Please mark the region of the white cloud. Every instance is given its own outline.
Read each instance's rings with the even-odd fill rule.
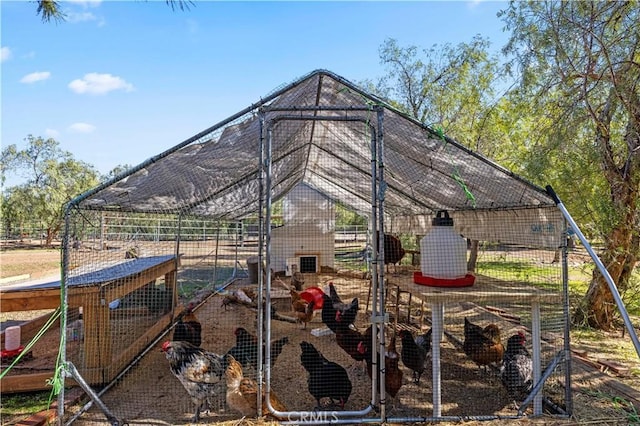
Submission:
[[[73,4],[81,6],[85,8],[92,7],[97,7],[101,5],[102,0],[66,0],[67,3]]]
[[[5,62],[3,61],[10,59],[12,55],[10,48],[6,47],[3,46],[0,50],[0,56],[1,62]]]
[[[54,139],[60,136],[60,132],[58,130],[54,129],[47,128],[46,130],[45,128],[45,134],[47,137],[54,138]]]
[[[76,23],[83,22],[94,21],[98,19],[93,13],[89,12],[67,12],[66,15],[66,21],[70,23]]]
[[[51,77],[51,73],[49,72],[34,72],[24,76],[20,81],[22,83],[31,84],[29,83],[34,83],[40,81],[46,80]]]
[[[76,123],[74,123],[68,127],[68,130],[75,133],[91,133],[97,128],[91,124],[80,122]]]
[[[69,83],[68,87],[76,93],[81,94],[101,95],[116,90],[122,90],[129,92],[134,90],[134,86],[121,78],[110,74],[88,73],[81,79],[76,79]]]

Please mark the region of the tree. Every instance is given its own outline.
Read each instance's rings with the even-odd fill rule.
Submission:
[[[640,71],[640,11],[637,1],[613,2],[530,2],[512,2],[502,17],[513,34],[504,52],[511,55],[522,76],[520,95],[539,110],[547,113],[538,117],[546,130],[538,140],[543,150],[560,150],[571,154],[560,158],[572,164],[563,170],[574,170],[587,195],[588,202],[573,201],[595,223],[604,247],[600,256],[609,273],[620,290],[624,290],[640,256],[639,236],[640,214]],[[575,313],[575,320],[606,331],[614,325],[615,303],[604,278],[595,270],[583,304]],[[568,189],[576,195],[576,182]],[[594,163],[600,170],[599,174],[594,167]]]
[[[41,18],[43,22],[49,22],[53,20],[57,22],[64,21],[66,16],[59,1],[53,0],[36,0],[37,6],[37,13]],[[165,0],[168,5],[174,10],[177,8],[185,10],[195,3],[190,0]]]
[[[476,35],[470,43],[461,43],[456,46],[436,44],[420,52],[416,46],[400,47],[395,39],[387,39],[379,49],[381,63],[387,66],[386,74],[373,88],[381,97],[390,99],[392,104],[424,124],[441,128],[443,132],[469,147],[477,148],[481,145],[480,130],[485,122],[484,115],[491,109],[487,108],[494,102],[495,87],[499,73],[497,58],[489,54],[490,42],[486,39]]]
[[[495,113],[495,89],[499,82],[500,71],[497,58],[488,52],[491,43],[486,39],[476,35],[470,43],[436,45],[421,51],[415,46],[400,47],[394,39],[387,39],[379,49],[381,63],[387,66],[386,73],[377,84],[365,82],[366,86],[383,98],[389,99],[389,103],[410,116],[467,146],[488,156],[493,156],[498,146],[495,142],[492,132],[487,131],[493,121],[492,117]],[[474,270],[478,245],[477,241],[473,241],[469,269]],[[465,177],[459,175],[457,170],[450,171],[463,186]]]
[[[40,221],[46,228],[46,244],[50,245],[54,237],[60,230],[63,224],[64,207],[72,198],[98,184],[98,174],[92,166],[74,159],[70,153],[60,149],[57,141],[30,135],[25,139],[29,144],[24,150],[18,151],[15,145],[10,145],[2,150],[2,162],[3,179],[5,171],[15,171],[27,178],[27,182],[7,189],[3,199],[3,218],[6,223],[15,225],[29,221]]]

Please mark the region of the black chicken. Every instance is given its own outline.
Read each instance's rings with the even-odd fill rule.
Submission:
[[[511,336],[507,342],[507,347],[503,357],[503,364],[501,368],[500,374],[503,384],[512,398],[518,399],[530,391],[532,386],[533,364],[529,353],[525,346],[525,338],[524,333],[520,332]]]
[[[310,343],[303,341],[300,344],[302,350],[300,359],[302,365],[308,373],[308,392],[316,399],[317,405],[316,409],[321,409],[321,398],[330,398],[331,403],[337,403],[343,410],[352,390],[352,384],[346,371],[343,367],[336,363],[328,360]]]
[[[354,298],[351,303],[333,302],[332,298],[329,295],[323,294],[323,303],[321,313],[322,322],[332,331],[336,334],[340,323],[343,325],[349,326],[355,322],[359,308],[359,303],[357,298]],[[328,286],[332,289],[332,283]]]
[[[257,337],[251,334],[244,327],[237,327],[234,333],[236,336],[236,345],[229,349],[226,354],[230,355],[240,363],[243,368],[252,368],[257,372],[258,354],[258,341]],[[273,366],[276,360],[282,351],[284,346],[289,342],[288,336],[285,336],[271,341],[271,349],[270,354],[271,366]],[[263,354],[265,349],[263,345]]]
[[[358,363],[362,364],[365,359],[365,354],[359,348],[363,341],[367,339],[365,335],[356,330],[351,329],[349,326],[339,322],[336,334],[336,342],[350,357],[356,361],[355,367]]]
[[[431,341],[432,331],[430,328],[427,332],[414,338],[411,332],[407,330],[401,330],[399,334],[402,343],[401,358],[405,366],[413,371],[413,379],[414,383],[419,383],[421,376],[425,369],[425,365],[426,359],[431,349]]]
[[[178,316],[178,319],[174,329],[173,337],[173,341],[186,341],[198,347],[201,345],[201,338],[202,326],[193,312],[194,307],[193,303],[189,303],[185,310]]]

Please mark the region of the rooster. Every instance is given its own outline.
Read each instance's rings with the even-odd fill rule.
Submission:
[[[533,364],[528,351],[525,346],[525,336],[521,331],[508,338],[507,347],[503,357],[503,364],[500,371],[501,380],[503,384],[512,398],[516,399],[529,392],[532,386]]]
[[[332,403],[337,403],[343,410],[352,390],[352,384],[346,370],[338,364],[327,359],[310,343],[303,341],[300,344],[302,350],[300,359],[302,365],[308,374],[308,392],[316,399],[317,405],[316,409],[321,409],[321,398],[330,398]]]
[[[354,298],[351,303],[347,304],[342,303],[338,304],[331,303],[331,297],[325,294],[323,296],[323,301],[321,313],[322,322],[335,333],[341,323],[347,326],[349,326],[355,322],[359,308],[359,303],[357,298]]]
[[[226,402],[228,406],[239,413],[244,416],[255,416],[257,413],[257,405],[258,385],[256,381],[249,378],[244,378],[241,364],[230,355],[225,355],[225,362],[227,366],[225,373],[226,383]],[[288,411],[284,405],[278,398],[272,390],[269,394],[269,400],[271,407],[278,411]],[[265,398],[266,393],[263,387],[261,396],[262,400],[262,416],[276,417],[269,411]]]
[[[201,334],[202,326],[193,312],[194,304],[190,302],[186,309],[178,316],[178,320],[175,326],[173,336],[173,341],[186,341],[198,347],[201,345]]]
[[[165,341],[162,346],[162,350],[169,362],[171,371],[184,387],[195,406],[195,413],[192,419],[193,422],[199,422],[201,409],[206,405],[211,405],[210,399],[218,393],[223,387],[222,377],[224,373],[222,356],[212,352],[208,352],[187,342],[181,341]]]
[[[495,324],[490,324],[483,328],[482,327],[472,323],[465,317],[465,339],[463,343],[463,351],[480,367],[487,366],[496,363],[501,363],[505,349],[501,341],[501,333],[499,327]]]
[[[430,351],[432,330],[430,328],[426,333],[415,338],[409,330],[401,330],[399,334],[402,343],[401,358],[405,366],[413,371],[413,382],[418,384],[425,369],[425,365],[426,359]]]

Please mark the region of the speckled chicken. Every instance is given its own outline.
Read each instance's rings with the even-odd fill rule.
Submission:
[[[187,342],[181,341],[165,341],[162,346],[162,350],[169,361],[171,371],[184,387],[195,406],[195,413],[192,419],[193,422],[198,422],[200,418],[200,411],[207,405],[211,405],[211,398],[222,392],[224,385],[222,378],[224,373],[222,356],[212,352],[208,352]]]
[[[413,372],[413,382],[418,384],[425,369],[425,363],[430,350],[432,329],[430,329],[425,333],[414,338],[411,332],[403,329],[399,333],[402,342],[401,357],[403,364]]]
[[[511,397],[518,400],[532,389],[533,365],[532,360],[528,351],[524,345],[526,340],[523,333],[520,332],[509,337],[506,350],[503,357],[503,364],[501,367],[500,374],[502,382]]]

